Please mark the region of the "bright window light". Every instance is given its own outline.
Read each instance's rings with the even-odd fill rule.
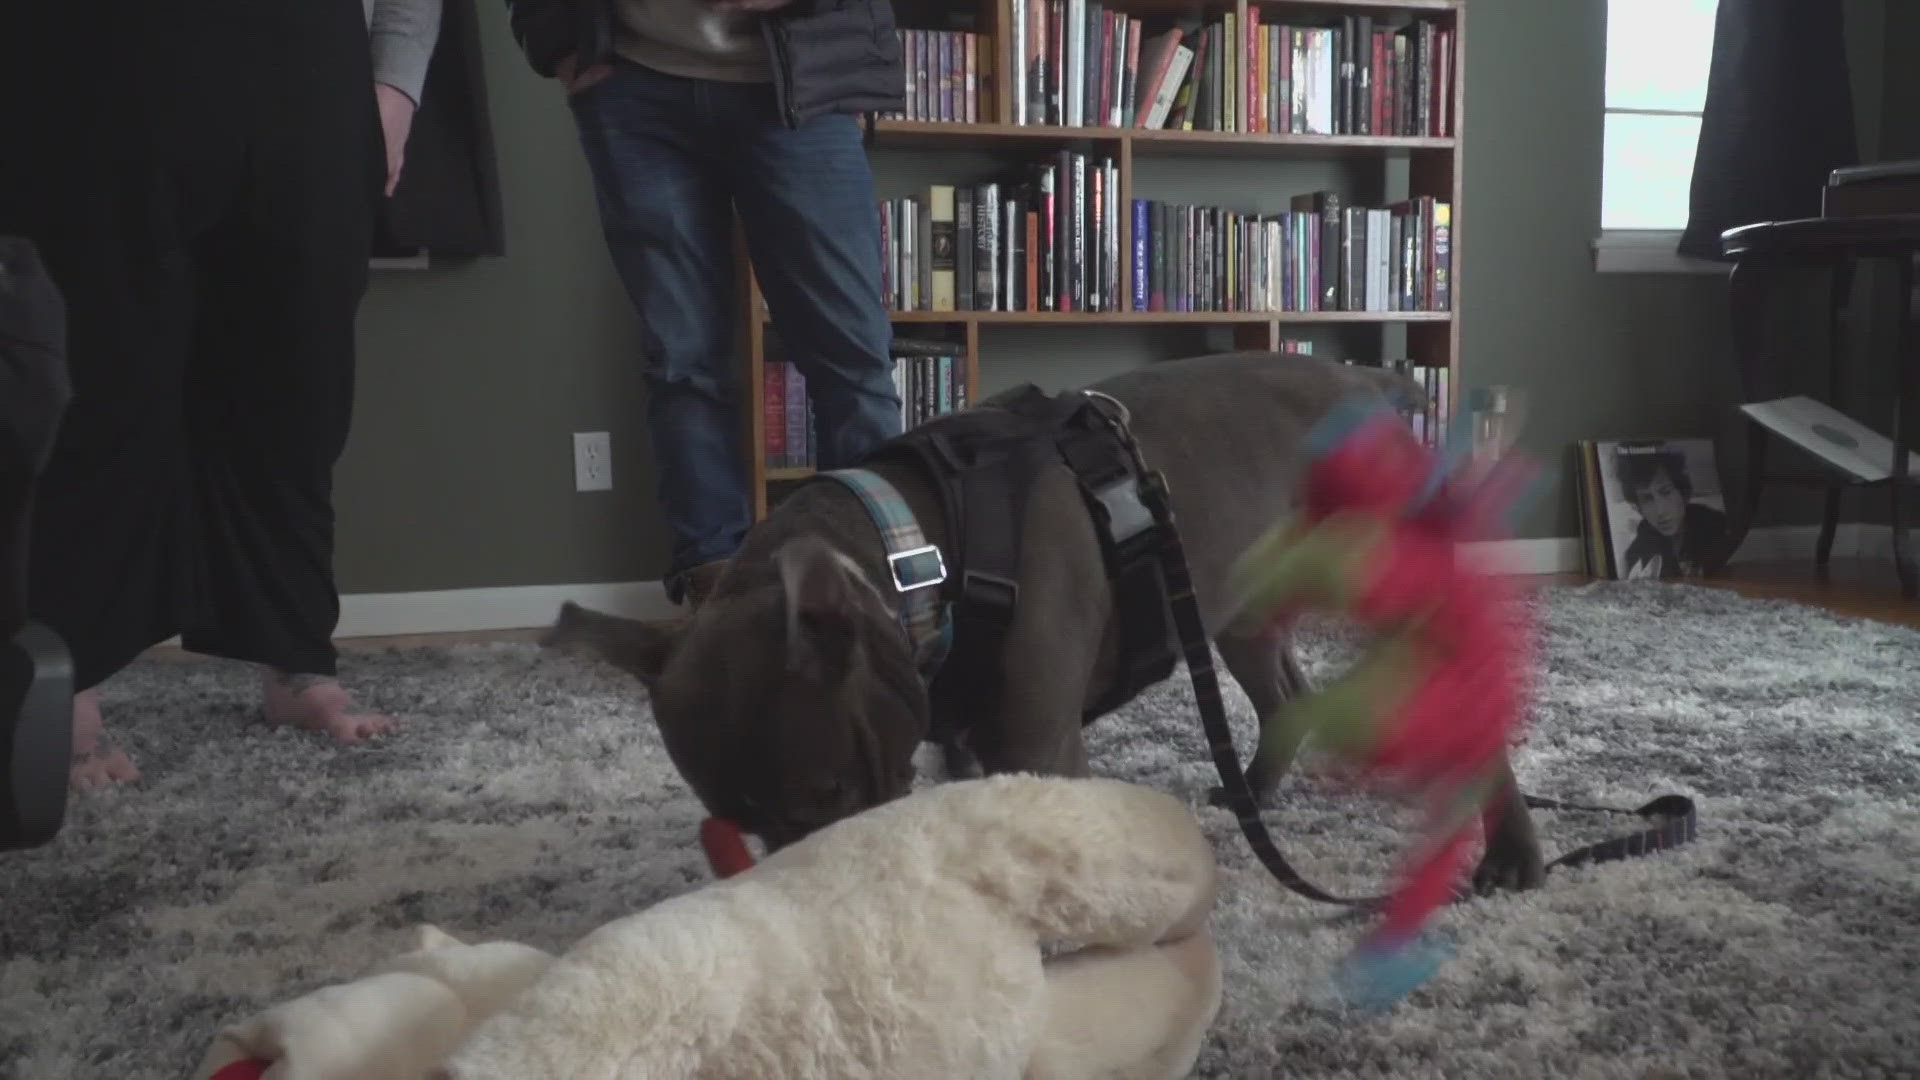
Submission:
[[[1692,171],[1711,61],[1716,0],[1608,0],[1608,18],[1601,226],[1603,230],[1682,230],[1686,224]]]

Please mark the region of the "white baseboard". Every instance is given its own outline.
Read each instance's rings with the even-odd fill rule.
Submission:
[[[683,610],[668,602],[661,582],[625,582],[343,595],[337,638],[356,638],[537,628],[550,625],[561,604],[568,599],[599,610],[639,619],[667,619]],[[1576,538],[1548,537],[1472,545],[1471,555],[1488,560],[1502,572],[1523,575],[1574,573],[1582,569],[1581,541]],[[1752,530],[1733,561],[1737,563],[1811,558],[1817,541],[1817,526]],[[1887,528],[1870,525],[1842,524],[1835,535],[1834,556],[1842,558],[1890,557],[1890,536]]]
[[[610,614],[648,620],[668,618],[682,610],[668,601],[662,582],[639,582],[459,589],[455,590],[356,594],[342,596],[336,638],[352,638],[537,628],[551,625],[563,602],[570,600]]]

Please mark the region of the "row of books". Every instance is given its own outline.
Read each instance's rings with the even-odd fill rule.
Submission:
[[[1011,0],[1011,110],[1014,123],[1254,133],[1447,137],[1453,135],[1454,31],[1434,19],[1418,18],[1394,28],[1368,14],[1346,15],[1316,24],[1270,23],[1258,7],[1248,7],[1244,18],[1229,12],[1208,23],[1192,16],[1163,19],[1132,17],[1097,0]]]
[[[1338,192],[1322,191],[1293,197],[1290,212],[1253,215],[1228,209],[1135,199],[1133,204],[1131,304],[1135,311],[1364,312],[1446,311],[1451,308],[1451,204],[1424,197],[1380,207],[1347,206]]]
[[[991,106],[994,67],[992,40],[978,33],[962,31],[897,29],[896,33],[901,44],[905,77],[905,111],[893,114],[894,118],[918,121],[971,123],[998,120]]]
[[[1027,169],[1025,177],[1010,183],[990,182],[974,185],[930,185],[923,194],[880,201],[885,296],[897,310],[1116,312],[1126,309],[1120,293],[1121,273],[1120,187],[1116,163],[1110,158],[1090,159],[1086,153],[1063,149]]]
[[[966,408],[969,399],[965,356],[946,343],[918,343],[896,339],[893,379],[902,404],[902,428],[911,428],[932,418]],[[763,365],[763,450],[768,468],[814,467],[818,455],[812,404],[803,374],[790,361],[770,359]]]
[[[1415,434],[1427,447],[1438,450],[1444,447],[1453,418],[1451,403],[1450,368],[1438,366],[1420,365],[1404,358],[1384,361],[1382,366],[1401,372],[1423,387],[1428,400],[1424,408],[1407,407],[1402,411]]]
[[[906,429],[969,406],[965,358],[946,343],[897,340],[894,377],[902,402],[902,425]],[[812,408],[803,377],[791,362],[770,359],[764,366],[764,450],[768,467],[777,469],[815,466],[816,450]],[[1407,375],[1425,390],[1429,403],[1423,408],[1406,407],[1401,412],[1418,438],[1429,448],[1442,449],[1453,419],[1449,368],[1416,364],[1409,359],[1385,359],[1374,364]],[[1277,351],[1291,355],[1314,355],[1314,342],[1304,339],[1283,340]]]
[[[1426,394],[1427,404],[1423,407],[1406,406],[1399,410],[1423,445],[1436,450],[1446,447],[1454,416],[1450,393],[1451,387],[1450,369],[1440,366],[1419,365],[1406,358],[1391,358],[1378,361],[1342,360],[1344,364],[1380,367],[1403,374],[1420,386]]]
[[[922,194],[882,200],[883,285],[890,307],[910,311],[1157,312],[1389,312],[1444,311],[1451,309],[1451,204],[1424,196],[1381,207],[1349,206],[1339,192],[1321,191],[1295,196],[1287,213],[1254,214],[1223,208],[1134,199],[1123,242],[1114,163],[1064,149],[1022,181],[968,185],[931,184]],[[1121,251],[1131,262],[1130,287],[1122,296]]]

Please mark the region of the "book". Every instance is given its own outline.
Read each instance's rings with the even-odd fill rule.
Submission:
[[[1895,456],[1891,439],[1822,402],[1802,394],[1763,402],[1742,405],[1740,410],[1763,427],[1859,482],[1880,482],[1891,478]],[[1920,479],[1920,454],[1908,453],[1908,474]]]
[[[1722,550],[1729,531],[1712,440],[1704,438],[1681,438],[1664,440],[1592,441],[1591,452],[1599,481],[1599,497],[1589,509],[1597,535],[1589,541],[1597,553],[1604,547],[1604,565],[1596,576],[1612,579],[1673,579],[1699,576],[1726,553]]]
[[[929,285],[930,309],[937,311],[951,311],[956,309],[956,234],[955,189],[954,185],[936,184],[929,187],[927,197],[930,230],[929,265],[930,280]]]

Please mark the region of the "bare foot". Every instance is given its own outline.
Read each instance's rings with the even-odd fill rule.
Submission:
[[[357,743],[389,732],[397,723],[392,718],[360,711],[351,696],[337,680],[330,677],[269,671],[265,678],[265,710],[268,723],[323,733],[343,743]]]
[[[92,791],[120,782],[130,782],[139,779],[138,770],[128,755],[122,750],[105,744],[104,726],[98,690],[87,690],[75,695],[73,712],[72,757],[70,780],[72,786],[84,791]]]

